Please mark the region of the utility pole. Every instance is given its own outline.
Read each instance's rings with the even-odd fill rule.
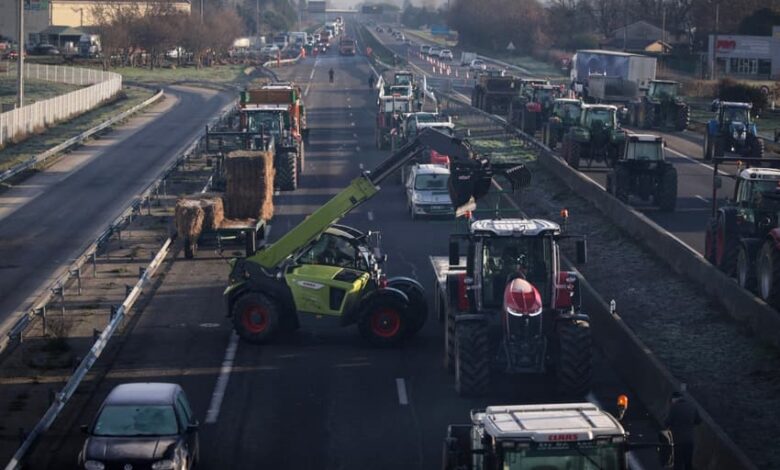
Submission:
[[[710,79],[715,81],[716,77],[716,73],[717,69],[716,65],[717,61],[718,36],[719,22],[719,3],[720,2],[716,3],[715,16],[715,30],[713,40],[713,51],[711,63],[711,70]]]
[[[18,0],[17,4],[19,9],[18,14],[18,45],[17,68],[17,107],[22,108],[24,101],[24,23],[24,0]]]
[[[204,22],[204,0],[200,0],[200,18],[201,26]]]
[[[260,1],[256,0],[256,34],[258,38],[258,43],[260,39]]]

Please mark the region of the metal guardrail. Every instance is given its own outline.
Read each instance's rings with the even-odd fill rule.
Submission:
[[[156,94],[150,98],[128,110],[78,135],[73,137],[46,151],[18,164],[11,168],[0,173],[0,183],[5,181],[39,164],[44,164],[46,160],[74,146],[83,142],[88,138],[124,119],[160,99],[163,95],[163,90],[158,90]]]
[[[21,335],[35,316],[44,314],[45,308],[53,299],[57,291],[65,286],[74,275],[80,275],[81,269],[86,263],[97,256],[99,252],[112,235],[120,231],[141,208],[144,204],[149,205],[153,196],[159,193],[160,188],[165,182],[170,174],[192,155],[200,143],[203,135],[199,134],[197,138],[169,165],[165,168],[155,180],[147,186],[141,194],[133,200],[123,212],[109,224],[105,230],[101,233],[71,265],[61,271],[54,281],[33,304],[30,308],[26,309],[10,329],[0,337],[0,352],[6,350],[10,343],[21,341]],[[223,109],[219,115],[210,121],[207,125],[213,125],[223,120],[235,104],[231,102]]]
[[[91,368],[100,356],[114,333],[141,294],[143,289],[167,255],[174,238],[169,236],[121,305],[113,315],[108,325],[101,333],[87,354],[70,377],[61,391],[55,395],[53,403],[26,438],[4,470],[14,470],[19,468],[25,455],[40,436],[48,430]],[[86,261],[97,254],[100,247],[118,230],[130,220],[135,212],[139,211],[144,201],[151,205],[151,198],[172,172],[192,155],[200,145],[204,134],[200,134],[158,177],[141,195],[132,202],[122,214],[103,231],[78,260],[74,263],[75,269],[70,269],[52,285],[63,287],[73,272],[77,272]],[[21,335],[30,324],[36,313],[52,299],[53,293],[51,287],[44,296],[36,305],[19,319],[8,334],[9,339],[12,335]],[[207,125],[211,126],[224,120],[234,105],[231,101],[221,112],[218,117],[211,120]],[[208,179],[204,190],[208,188],[212,179]]]

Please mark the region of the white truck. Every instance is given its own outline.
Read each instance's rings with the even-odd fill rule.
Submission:
[[[616,51],[598,50],[578,50],[573,57],[570,77],[576,91],[586,97],[596,94],[595,98],[610,101],[614,95],[636,94],[641,89],[646,89],[651,81],[656,79],[656,58],[642,55]]]
[[[470,65],[472,61],[477,59],[478,57],[477,53],[471,52],[462,52],[461,55],[460,59],[460,63],[462,66],[466,66]]]

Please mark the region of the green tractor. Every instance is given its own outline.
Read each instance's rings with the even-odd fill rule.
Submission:
[[[419,157],[429,148],[451,158],[450,196],[455,207],[469,207],[489,192],[495,167],[486,159],[477,157],[468,143],[433,129],[424,129],[410,142],[401,148],[371,172],[365,172],[338,194],[274,243],[263,247],[254,255],[234,261],[227,288],[224,293],[228,316],[240,338],[252,343],[265,343],[274,339],[279,333],[297,328],[299,312],[340,318],[342,325],[357,324],[361,335],[370,343],[380,346],[394,345],[419,331],[427,319],[427,309],[424,290],[416,280],[407,277],[387,278],[381,268],[385,258],[370,240],[371,236],[353,228],[333,224],[379,191],[379,184],[407,163]],[[505,172],[510,180],[526,185],[529,178],[526,167],[519,165]]]
[[[559,98],[554,101],[551,114],[547,121],[543,124],[542,131],[543,142],[551,149],[555,149],[558,144],[568,132],[571,127],[579,122],[580,116],[582,109],[582,101],[578,99]]]
[[[705,133],[705,137],[703,146],[704,160],[711,161],[716,157],[724,157],[727,151],[736,153],[743,157],[758,160],[763,158],[765,149],[763,140],[759,137],[756,125],[753,121],[751,115],[752,103],[724,102],[715,100],[712,105],[712,111],[716,113],[716,117],[708,121]]]
[[[637,196],[644,201],[652,200],[662,211],[672,211],[676,208],[677,196],[677,173],[675,167],[664,159],[664,143],[661,137],[654,135],[631,134],[627,138],[624,151],[615,163],[613,169],[607,174],[606,185],[606,190],[623,202],[627,203],[631,195]]]
[[[690,119],[690,107],[679,95],[679,82],[664,80],[651,80],[646,93],[638,102],[632,103],[630,107],[633,124],[638,127],[646,129],[657,128],[673,129],[679,131],[687,129]]]
[[[622,153],[626,138],[625,132],[619,125],[617,116],[618,110],[616,106],[610,105],[590,105],[582,104],[579,122],[570,128],[564,136],[562,144],[562,155],[564,159],[572,168],[579,169],[581,160],[585,159],[589,168],[594,161],[605,163],[608,167],[612,167]]]

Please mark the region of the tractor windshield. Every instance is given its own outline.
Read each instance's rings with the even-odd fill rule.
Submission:
[[[607,108],[594,108],[587,111],[585,118],[585,124],[588,128],[592,127],[595,123],[599,122],[605,127],[612,127],[614,120],[614,110]]]
[[[546,449],[532,448],[508,451],[504,455],[503,470],[530,470],[534,469],[557,470],[619,470],[626,467],[623,466],[621,449],[616,446],[583,446],[575,447],[563,446],[559,448]]]
[[[652,98],[661,99],[675,98],[677,94],[677,83],[651,82],[649,90],[649,94]]]
[[[483,304],[487,307],[501,307],[505,287],[512,278],[520,276],[532,283],[539,291],[543,299],[547,298],[549,280],[552,264],[552,239],[547,236],[527,237],[498,237],[485,239],[483,245]]]
[[[249,113],[248,127],[250,132],[258,132],[262,129],[272,135],[276,136],[280,136],[281,126],[280,113],[273,111],[263,111],[261,112],[255,112]]]
[[[724,121],[733,123],[738,122],[745,124],[750,124],[748,108],[734,108],[730,108],[724,109]]]
[[[630,142],[626,150],[626,158],[629,160],[659,160],[663,159],[662,146],[660,142]]]
[[[578,104],[574,103],[560,103],[556,104],[556,108],[554,114],[563,120],[567,122],[575,122],[579,120],[581,112],[581,108]]]
[[[412,83],[412,76],[409,74],[396,74],[394,78],[394,84],[397,85],[411,85]]]
[[[759,209],[777,208],[780,204],[780,181],[768,179],[770,180],[742,180],[737,191],[737,202],[744,202],[753,207]]]

